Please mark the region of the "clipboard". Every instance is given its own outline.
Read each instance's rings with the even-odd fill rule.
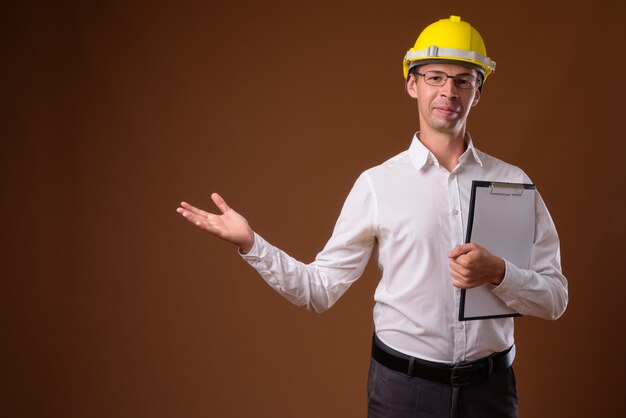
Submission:
[[[532,246],[534,241],[536,189],[534,184],[481,181],[473,181],[472,185],[465,243],[474,242],[484,247],[493,254],[505,259],[518,267],[525,269],[529,268]],[[459,321],[512,317],[522,315],[509,307],[490,291],[496,286],[489,284],[470,289],[461,289],[461,295],[459,313]]]

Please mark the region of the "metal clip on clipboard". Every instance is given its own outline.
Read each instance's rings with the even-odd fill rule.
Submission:
[[[490,187],[490,193],[493,195],[516,196],[521,196],[524,192],[525,187],[524,184],[511,183],[499,182],[491,182]]]

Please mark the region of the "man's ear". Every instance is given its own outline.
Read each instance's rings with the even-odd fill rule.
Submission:
[[[414,75],[410,74],[407,79],[406,84],[405,83],[406,90],[410,97],[414,99],[417,99],[417,81]]]
[[[472,107],[476,106],[478,103],[480,99],[481,95],[481,89],[477,89],[472,103]]]

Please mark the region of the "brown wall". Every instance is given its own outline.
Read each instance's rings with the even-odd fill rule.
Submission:
[[[209,193],[218,190],[268,239],[304,261],[310,261],[327,240],[345,196],[359,173],[406,148],[417,125],[416,109],[403,90],[400,60],[424,25],[455,13],[479,27],[498,66],[470,120],[470,130],[478,147],[524,168],[537,184],[549,206],[561,237],[564,270],[570,281],[570,306],[563,318],[554,323],[526,317],[516,320],[519,356],[516,362],[522,417],[616,417],[624,385],[623,344],[625,198],[623,113],[624,99],[624,6],[611,0],[586,3],[564,2],[447,1],[442,7],[407,1],[334,1],[144,2],[132,0],[97,5],[93,2],[20,3],[2,11],[3,107],[1,167],[3,199],[2,316],[2,417],[364,417],[372,303],[377,274],[374,265],[331,311],[319,316],[294,307],[267,287],[228,244],[205,235],[180,219],[174,210],[182,198],[210,209]]]

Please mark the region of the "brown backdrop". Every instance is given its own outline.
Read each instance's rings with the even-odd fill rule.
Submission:
[[[416,109],[403,90],[400,60],[424,25],[455,13],[479,27],[498,66],[470,120],[470,130],[479,148],[523,167],[540,188],[560,232],[564,270],[570,282],[570,308],[556,323],[525,317],[517,320],[518,358],[516,362],[522,417],[618,417],[618,399],[623,394],[624,284],[624,136],[623,132],[624,6],[615,1],[577,2],[448,1],[441,5],[404,1],[332,1],[147,2],[133,1],[20,3],[2,11],[3,72],[2,159],[3,224],[2,291],[2,417],[364,417],[373,292],[378,278],[374,265],[331,311],[319,316],[294,307],[272,291],[238,256],[234,248],[191,227],[174,212],[180,199],[210,208],[209,192],[220,191],[266,238],[305,262],[312,259],[328,238],[344,198],[360,172],[405,149],[417,127]]]

